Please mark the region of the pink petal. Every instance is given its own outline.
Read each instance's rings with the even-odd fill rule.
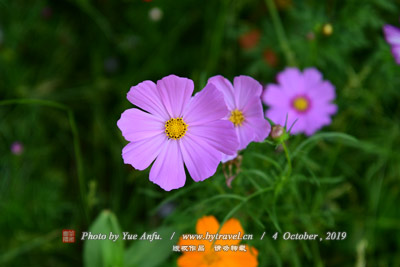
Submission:
[[[292,96],[301,93],[303,93],[306,89],[304,86],[302,73],[296,68],[286,68],[285,70],[281,72],[277,75],[277,79],[282,88],[287,96]]]
[[[258,97],[252,97],[243,108],[242,111],[245,118],[246,119],[250,118],[248,117],[255,118],[264,118],[263,111],[262,103],[260,98]]]
[[[323,102],[319,102],[315,104],[311,111],[312,112],[316,112],[320,114],[325,114],[332,115],[336,113],[338,108],[336,104]]]
[[[245,119],[246,124],[242,126],[244,126],[252,128],[255,135],[252,141],[259,142],[263,141],[269,134],[270,130],[270,125],[268,121],[264,118],[264,114],[260,98],[254,97],[251,101],[250,100],[244,108],[243,112]]]
[[[296,112],[295,111],[291,111],[288,113],[288,117],[287,130],[288,130],[292,127],[291,134],[296,134],[304,132],[307,128],[307,124],[306,115],[304,114],[300,115]]]
[[[205,141],[214,148],[226,154],[230,155],[234,154],[237,150],[239,145],[237,137],[234,128],[233,124],[229,121],[225,120],[217,120],[217,121],[206,123],[208,124],[192,126],[188,130],[188,134],[194,138],[199,138]]]
[[[162,150],[153,165],[150,171],[150,181],[158,185],[163,189],[167,191],[178,188],[183,187],[185,183],[186,177],[183,164],[182,156],[179,145],[179,141],[175,140],[166,140]]]
[[[273,107],[269,109],[266,112],[265,116],[271,120],[276,124],[278,124],[282,126],[284,126],[286,118],[286,114],[289,112],[288,109],[284,108],[279,108]]]
[[[228,114],[228,110],[224,101],[223,94],[216,88],[214,84],[208,83],[205,88],[195,95],[187,106],[183,114],[183,119],[190,127],[196,125],[204,124],[213,121],[218,120],[224,117]]]
[[[384,25],[383,29],[387,42],[391,45],[400,45],[400,29],[391,25]]]
[[[279,86],[274,84],[268,84],[263,94],[263,99],[264,103],[271,107],[279,107],[288,108],[289,98],[286,94],[284,90]]]
[[[208,178],[214,174],[222,158],[222,153],[213,147],[204,139],[189,135],[186,135],[180,144],[183,157],[186,166],[193,180],[197,182],[202,181]]]
[[[168,120],[168,116],[169,117],[164,105],[161,100],[161,97],[155,84],[151,81],[144,81],[135,86],[132,86],[130,90],[127,95],[127,98],[131,103],[148,112],[166,120]]]
[[[189,79],[180,77],[174,75],[170,75],[165,77],[157,82],[157,86],[163,103],[167,110],[170,117],[174,118],[181,117],[185,107],[189,103],[194,87],[193,81]]]
[[[397,64],[400,64],[400,45],[397,45],[393,46],[391,50]]]
[[[247,120],[247,123],[242,126],[245,127],[250,127],[252,130],[253,128],[254,136],[252,141],[257,142],[261,142],[265,140],[268,136],[270,132],[271,128],[271,127],[268,121],[267,121],[263,118],[252,118]]]
[[[210,83],[214,84],[217,89],[223,93],[225,102],[229,109],[230,110],[234,110],[236,107],[235,101],[234,90],[232,85],[229,80],[220,75],[216,75],[218,76],[211,77],[208,81],[208,83]]]
[[[246,76],[240,75],[242,76],[235,77],[234,80],[234,91],[236,103],[236,107],[237,109],[242,110],[247,103],[254,97],[260,97],[262,92],[262,87],[260,83],[254,79],[248,76]]]
[[[143,139],[149,138],[163,133],[165,129],[164,122],[160,118],[148,113],[146,113],[138,109],[129,109],[123,112],[120,119],[118,120],[117,124],[123,135],[126,140],[131,142],[135,141],[139,141]]]
[[[322,74],[315,68],[306,68],[303,72],[303,76],[304,82],[306,86],[312,86],[320,83],[321,81],[322,83]]]
[[[308,91],[307,91],[306,95],[310,95],[309,96],[312,101],[312,106],[314,102],[321,102],[321,101],[325,102],[334,100],[336,96],[335,89],[335,87],[328,81],[324,81],[322,82],[313,86],[310,86]]]
[[[245,120],[242,126],[235,127],[237,135],[239,139],[239,150],[246,148],[249,144],[251,141],[259,142],[263,141],[269,135],[270,129],[270,125],[265,119],[261,118],[250,118]]]
[[[163,146],[164,142],[166,142],[167,138],[163,133],[154,137],[142,140],[137,142],[132,142],[127,145],[123,148],[122,155],[125,164],[131,164],[135,169],[142,170],[146,169],[153,161],[159,154]]]
[[[278,124],[282,126],[285,126],[285,121],[286,123],[287,129],[288,131],[295,121],[297,121],[296,122],[293,127],[291,133],[294,134],[302,132],[305,128],[304,121],[303,117],[304,119],[305,114],[300,114],[293,110],[289,109],[271,108],[273,109],[269,109],[266,113],[266,117],[267,117],[272,120],[275,124]],[[287,116],[287,120],[286,122],[286,118]]]
[[[255,134],[252,127],[246,121],[239,127],[235,127],[236,132],[239,140],[239,146],[238,150],[241,150],[247,147],[248,144],[255,138]]]
[[[312,110],[305,118],[307,126],[304,131],[306,135],[310,136],[323,127],[323,126],[331,124],[331,118],[329,114],[327,113],[321,112],[318,110]]]
[[[225,163],[234,159],[239,155],[236,153],[233,155],[229,155],[223,154],[221,161],[223,163]]]

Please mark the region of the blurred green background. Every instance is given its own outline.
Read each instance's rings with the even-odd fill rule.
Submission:
[[[169,236],[172,231],[194,233],[197,219],[205,215],[215,215],[220,222],[232,216],[239,218],[246,232],[258,237],[248,243],[258,249],[260,266],[400,266],[400,178],[400,66],[396,65],[383,36],[382,27],[385,23],[399,26],[400,0],[303,0],[250,1],[238,0],[175,1],[105,0],[35,1],[0,0],[0,266],[175,266],[180,253],[172,252],[172,246],[178,240],[153,242],[126,241],[113,244],[99,241],[62,244],[61,229],[75,229],[79,240],[80,231],[104,232],[121,230],[136,233],[159,231]],[[144,80],[156,81],[169,74],[192,78],[198,91],[212,75],[221,74],[230,79],[239,74],[251,75],[264,84],[275,82],[275,75],[292,62],[301,68],[315,66],[336,86],[339,111],[330,126],[311,138],[300,135],[289,140],[288,147],[292,153],[293,169],[290,179],[277,197],[268,188],[275,190],[287,163],[283,151],[268,144],[251,144],[244,153],[240,172],[228,189],[220,166],[215,176],[201,183],[194,183],[188,175],[185,187],[166,193],[148,180],[148,170],[140,172],[123,163],[120,152],[126,143],[116,125],[121,113],[132,106],[125,98],[130,87]],[[340,241],[288,241],[271,239],[274,232],[304,233],[347,232],[347,239]],[[278,37],[279,17],[295,60],[286,61],[287,52]],[[12,154],[11,146],[17,141],[24,149]],[[258,238],[265,230],[266,236],[262,241]],[[327,31],[327,23],[332,26],[333,32]],[[250,199],[241,202],[238,197]]]

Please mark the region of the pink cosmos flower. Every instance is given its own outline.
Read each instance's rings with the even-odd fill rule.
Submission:
[[[129,109],[123,112],[117,124],[126,140],[131,142],[123,148],[122,155],[125,164],[130,164],[138,170],[144,170],[154,161],[150,173],[150,181],[158,185],[166,191],[183,187],[186,179],[184,163],[194,182],[202,181],[214,174],[223,154],[233,154],[237,150],[238,144],[233,125],[227,121],[221,120],[228,112],[223,100],[223,95],[211,84],[206,86],[203,90],[192,97],[194,85],[192,80],[171,75],[159,80],[156,84],[151,81],[144,81],[131,88],[127,95],[128,100],[142,110],[135,108]]]
[[[394,57],[397,64],[400,64],[400,28],[395,27],[391,25],[384,25],[383,28],[386,40],[391,46],[392,53]]]
[[[230,112],[229,112],[225,118],[234,126],[239,142],[239,150],[246,148],[251,141],[260,142],[264,140],[269,134],[271,126],[264,117],[261,99],[262,89],[262,85],[251,77],[247,76],[239,76],[234,78],[233,87],[229,80],[220,75],[212,77],[208,80],[208,84],[214,84],[219,91],[223,93],[225,102]],[[235,157],[224,155],[223,161],[227,161]]]
[[[270,107],[266,113],[267,117],[277,124],[284,125],[287,117],[287,124],[289,127],[296,121],[292,129],[291,134],[304,133],[307,135],[311,135],[324,126],[331,124],[331,115],[335,114],[337,110],[337,106],[330,102],[335,99],[335,87],[328,81],[323,80],[322,75],[316,68],[307,68],[302,72],[296,68],[287,68],[277,75],[278,84],[268,84],[263,95],[263,101]]]

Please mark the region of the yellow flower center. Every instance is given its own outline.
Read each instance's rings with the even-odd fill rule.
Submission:
[[[294,99],[293,104],[294,107],[297,111],[302,112],[308,109],[309,105],[309,101],[304,97],[301,96]]]
[[[177,117],[179,118],[172,118],[168,120],[165,124],[165,132],[168,138],[176,140],[182,138],[185,134],[187,130],[188,125],[185,123],[181,117]]]
[[[203,258],[205,263],[210,266],[211,265],[214,263],[219,261],[220,260],[220,256],[215,252],[209,252],[205,254]]]
[[[231,117],[230,115],[229,119],[236,127],[238,126],[242,126],[243,121],[245,120],[244,116],[242,112],[236,109],[232,111],[231,112]]]

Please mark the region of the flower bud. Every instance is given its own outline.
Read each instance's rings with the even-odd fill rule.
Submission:
[[[276,140],[277,139],[278,139],[284,135],[285,131],[284,127],[283,127],[280,125],[276,125],[272,126],[270,135],[272,139]]]
[[[333,26],[330,24],[328,23],[324,25],[322,29],[322,33],[326,36],[328,36],[332,35],[333,31]]]
[[[160,8],[156,7],[153,7],[149,12],[149,16],[150,20],[154,21],[155,22],[159,21],[161,20],[163,16],[163,12]]]
[[[289,139],[289,133],[287,133],[285,127],[283,127],[280,125],[273,125],[271,128],[270,136],[272,140],[279,144],[280,143],[284,142],[285,140]]]

